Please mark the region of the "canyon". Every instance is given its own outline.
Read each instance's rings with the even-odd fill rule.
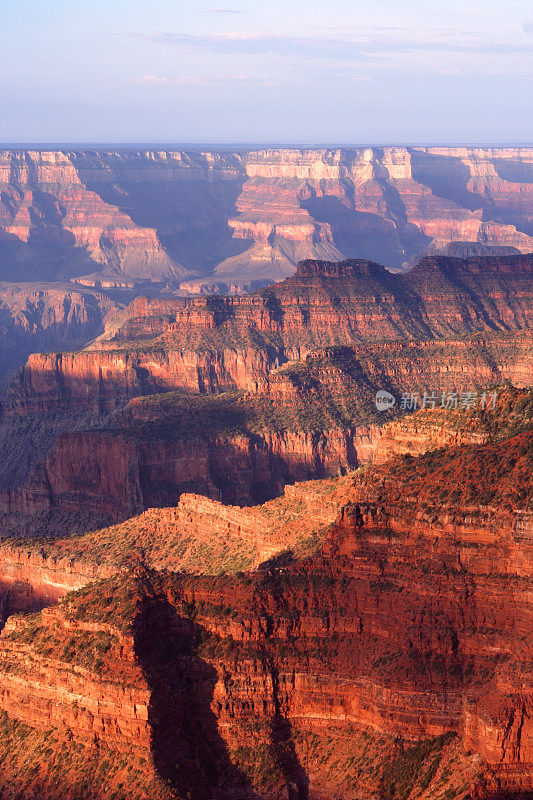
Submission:
[[[342,172],[344,190],[364,173],[368,201],[392,203],[391,188],[436,215],[428,196],[450,195],[448,159],[456,159],[457,185],[447,202],[465,204],[453,226],[478,214],[485,232],[527,228],[527,205],[513,202],[510,189],[528,160],[525,151],[501,152],[396,149],[354,154],[348,179],[346,154],[297,154],[282,163],[278,152],[246,155],[247,180],[237,185],[234,176],[245,156],[216,157],[151,154],[159,178],[190,185],[201,175],[210,203],[224,181],[222,201],[238,205],[204,243],[235,264],[244,256],[230,248],[251,238],[259,264],[266,252],[327,255],[327,261],[306,258],[273,276],[279,281],[248,294],[214,295],[188,295],[181,278],[188,231],[162,233],[145,204],[133,224],[150,228],[144,264],[155,286],[167,282],[167,293],[102,284],[146,280],[105,259],[138,246],[122,216],[111,244],[80,230],[89,213],[85,188],[103,227],[117,193],[141,203],[137,156],[65,153],[36,170],[25,158],[10,167],[18,181],[81,182],[68,222],[95,270],[75,276],[77,287],[62,274],[57,296],[36,294],[29,306],[23,290],[10,289],[8,313],[27,334],[18,357],[36,341],[41,349],[16,370],[0,403],[0,797],[10,800],[508,800],[527,800],[533,791],[531,560],[533,552],[533,258],[513,243],[513,251],[449,250],[434,230],[427,255],[408,271],[394,272],[364,257],[346,258],[311,200],[321,187],[324,213]],[[415,255],[420,239],[394,205],[403,262]],[[282,219],[269,229],[272,180],[283,195]],[[378,389],[394,395],[395,405],[381,412],[374,403]],[[314,250],[298,249],[312,213]],[[415,194],[414,175],[433,183],[421,202]],[[305,209],[297,182],[310,184]],[[18,219],[20,237],[34,212]],[[234,237],[218,236],[228,221]],[[172,266],[162,259],[172,249]]]
[[[301,262],[294,277],[245,297],[137,298],[117,316],[109,330],[78,353],[33,354],[14,378],[1,406],[2,452],[0,507],[4,530],[49,533],[65,524],[65,515],[81,514],[74,527],[117,522],[153,506],[174,506],[182,492],[200,493],[229,504],[261,502],[280,493],[287,482],[328,476],[363,463],[372,456],[384,417],[374,403],[377,389],[387,389],[399,398],[389,416],[398,413],[402,393],[483,391],[488,385],[509,381],[520,387],[531,384],[532,256],[503,256],[463,260],[430,256],[405,276],[394,275],[378,264],[364,261]]]
[[[1,583],[8,602],[26,610],[36,601],[48,606],[54,593],[60,603],[36,614],[10,616],[0,638],[2,684],[0,703],[1,784],[5,797],[29,797],[37,788],[42,798],[243,798],[425,798],[527,798],[533,789],[530,669],[527,656],[531,646],[531,557],[533,545],[531,391],[505,388],[490,412],[423,410],[386,424],[382,442],[395,442],[399,425],[416,435],[410,453],[400,441],[401,454],[347,475],[289,486],[282,497],[255,508],[228,508],[198,495],[182,495],[179,507],[153,510],[108,530],[42,543],[3,546]],[[45,753],[46,770],[28,761],[27,743]],[[223,539],[241,557],[230,563],[221,549]]]
[[[4,389],[12,373],[31,352],[83,347],[102,331],[115,310],[144,294],[161,297],[244,293],[294,275],[299,261],[310,259],[337,261],[353,257],[378,262],[395,271],[406,271],[424,255],[445,254],[458,257],[518,254],[532,252],[531,148],[461,148],[385,147],[381,148],[242,150],[237,152],[165,150],[0,150],[0,380]]]
[[[531,148],[360,147],[343,149],[275,149],[228,152],[118,150],[114,151],[18,150],[0,152],[0,278],[9,280],[16,265],[18,280],[47,280],[70,279],[93,286],[127,286],[143,280],[181,285],[184,292],[239,291],[290,276],[303,259],[340,260],[347,257],[374,260],[401,271],[428,252],[464,256],[531,252],[532,244]]]
[[[124,302],[86,287],[75,287],[71,284],[58,282],[12,283],[2,282],[0,286],[0,386],[5,390],[8,386],[15,369],[25,362],[30,354],[52,350],[81,348],[102,333],[115,314],[124,307]]]

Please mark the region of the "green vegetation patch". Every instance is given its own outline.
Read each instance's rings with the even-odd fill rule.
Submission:
[[[95,787],[103,789],[108,800],[144,800],[149,797],[153,800],[171,800],[176,797],[159,779],[150,761],[149,755],[124,745],[120,752],[110,749],[102,743],[96,748],[92,742],[77,741],[68,728],[62,731],[52,728],[37,730],[8,716],[5,712],[0,711],[0,736],[1,790],[6,798],[67,797],[71,800],[93,800]]]
[[[196,537],[185,531],[181,525],[167,522],[163,508],[160,517],[143,515],[131,518],[122,523],[81,535],[75,535],[49,547],[49,552],[60,556],[64,555],[79,561],[97,564],[104,562],[121,569],[130,567],[142,561],[151,567],[198,574],[222,574],[239,572],[251,568],[257,556],[257,551],[254,546],[233,536],[212,531],[208,537]]]
[[[401,458],[391,465],[390,473],[409,486],[412,493],[418,490],[419,499],[438,507],[447,502],[453,505],[475,505],[497,506],[508,510],[533,508],[533,432],[527,431],[508,439],[501,440],[494,444],[470,445],[454,448],[444,448],[429,452],[415,459]]]
[[[407,747],[393,759],[386,763],[381,773],[380,788],[380,800],[408,800],[416,784],[420,789],[425,791],[429,786],[435,775],[441,760],[443,748],[455,737],[455,733],[451,732]]]
[[[102,677],[117,677],[114,661],[116,657],[119,643],[118,637],[112,633],[100,631],[84,631],[68,630],[58,624],[49,625],[43,624],[39,613],[26,618],[27,625],[9,633],[2,638],[9,642],[18,642],[22,644],[31,645],[32,651],[47,658],[51,658],[92,671]]]

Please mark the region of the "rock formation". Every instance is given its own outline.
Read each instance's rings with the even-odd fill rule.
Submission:
[[[114,796],[118,798],[321,798],[334,794],[347,798],[527,798],[532,791],[531,706],[527,659],[531,617],[528,589],[531,576],[532,516],[531,393],[509,391],[490,413],[449,412],[448,427],[470,431],[471,442],[403,457],[335,479],[296,487],[281,501],[256,510],[225,509],[197,497],[188,497],[160,523],[177,527],[200,543],[211,525],[214,538],[226,534],[261,547],[270,540],[272,552],[314,530],[316,535],[307,554],[282,551],[256,571],[216,577],[149,570],[142,560],[176,565],[176,552],[161,528],[155,535],[146,515],[129,524],[138,527],[140,551],[130,551],[131,530],[49,543],[44,553],[5,548],[8,578],[42,588],[47,576],[62,595],[72,586],[88,585],[66,596],[59,606],[29,617],[10,617],[0,639],[2,681],[0,735],[2,791],[38,791],[46,799]],[[25,741],[44,749],[45,769],[29,770]],[[210,570],[198,550],[197,571]],[[111,577],[103,576],[108,548]],[[490,439],[475,444],[482,429]],[[121,541],[125,559],[116,561]],[[423,423],[429,412],[415,414]],[[93,776],[83,766],[89,758]]]
[[[1,276],[10,278],[12,273],[7,271],[14,263],[18,265],[17,278],[27,280],[69,278],[100,270],[140,278],[155,278],[176,277],[185,271],[174,264],[162,247],[153,228],[139,226],[118,208],[107,203],[83,183],[71,159],[63,152],[32,151],[2,152],[0,168],[3,267]]]
[[[335,150],[268,150],[233,153],[166,151],[79,152],[26,150],[0,152],[0,277],[10,279],[12,266],[17,264],[17,276],[26,280],[72,278],[94,285],[98,282],[180,281],[189,270],[192,280],[183,289],[201,292],[202,282],[191,274],[210,275],[205,285],[253,287],[258,282],[279,280],[292,274],[298,261],[308,258],[335,260],[347,257],[367,258],[401,270],[426,251],[433,252],[467,255],[532,251],[530,148],[419,148],[384,147]]]
[[[30,353],[64,349],[73,349],[77,346],[83,347],[92,339],[103,333],[106,323],[122,304],[99,292],[74,287],[67,284],[16,284],[0,283],[0,379],[26,360]]]
[[[240,298],[205,297],[194,299],[136,298],[110,333],[79,354],[34,355],[14,383],[3,408],[32,409],[69,401],[69,396],[112,411],[134,396],[178,389],[203,393],[231,389],[251,389],[274,368],[293,359],[300,359],[316,349],[331,346],[352,346],[386,339],[423,340],[477,333],[490,334],[532,330],[532,256],[509,257],[462,260],[447,258],[426,259],[407,276],[395,276],[377,264],[365,261],[331,262],[302,262],[295,276],[274,287]],[[410,346],[402,341],[394,349]]]
[[[0,581],[0,795],[8,800],[304,800],[527,800],[533,790],[532,708],[530,672],[532,508],[532,256],[514,255],[466,259],[432,254],[404,276],[365,260],[301,262],[295,276],[246,297],[137,298],[92,345],[79,351],[33,354],[15,377],[1,406]],[[386,163],[399,188],[411,181],[404,153],[390,151]],[[408,414],[399,399],[413,394],[431,399],[427,408]],[[379,388],[394,394],[397,403],[382,413],[374,402]],[[259,173],[279,169],[262,159]],[[311,180],[311,166],[295,163]],[[68,324],[86,319],[77,310]]]
[[[385,388],[399,398],[392,415],[399,411],[401,393],[482,391],[487,386],[509,380],[520,387],[531,383],[531,257],[514,256],[465,261],[449,258],[430,258],[406,276],[395,276],[377,264],[362,261],[301,263],[295,276],[274,287],[240,298],[136,299],[110,334],[78,353],[34,354],[16,377],[2,405],[4,431],[0,507],[5,514],[36,515],[39,531],[52,508],[62,513],[95,513],[95,526],[106,520],[119,521],[155,505],[175,505],[181,492],[198,492],[230,504],[262,501],[280,492],[286,482],[324,476],[366,462],[376,445],[376,426],[387,420],[375,408],[375,391]],[[474,336],[469,342],[457,337],[467,331]]]
[[[399,409],[401,394],[443,392],[481,391],[491,383],[519,377],[521,368],[530,358],[528,341],[494,339],[473,345],[447,340],[404,347],[376,346],[360,354],[356,349],[342,348],[320,351],[275,372],[250,395],[231,393],[201,395],[173,392],[135,398],[121,411],[99,418],[99,426],[83,429],[81,418],[67,412],[67,420],[81,429],[58,431],[55,415],[48,430],[42,420],[42,437],[58,435],[52,450],[35,467],[27,484],[0,492],[0,510],[9,516],[4,521],[5,530],[30,524],[28,516],[35,515],[39,531],[45,523],[53,530],[53,521],[41,515],[61,511],[58,524],[62,525],[62,512],[95,514],[95,526],[101,519],[122,520],[152,506],[175,505],[182,492],[198,492],[229,503],[259,502],[280,493],[286,482],[328,476],[369,461],[382,436],[379,426],[399,411],[378,412],[373,401],[377,390],[385,386],[397,396]],[[18,451],[14,444],[8,454],[14,461]],[[4,471],[12,461],[5,460]]]

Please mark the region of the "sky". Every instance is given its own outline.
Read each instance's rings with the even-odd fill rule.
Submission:
[[[393,144],[530,143],[533,117],[532,85],[533,7],[525,0],[262,0],[102,0],[0,0],[0,143],[92,143]]]

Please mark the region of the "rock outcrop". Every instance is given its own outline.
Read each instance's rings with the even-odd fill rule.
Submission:
[[[245,396],[233,393],[203,395],[174,392],[135,398],[96,428],[60,431],[50,452],[34,466],[28,484],[0,492],[0,510],[13,518],[3,524],[14,531],[33,513],[40,531],[44,515],[53,510],[74,514],[78,511],[100,518],[119,521],[153,506],[174,506],[183,492],[201,493],[230,504],[260,502],[281,492],[285,483],[334,475],[369,461],[381,440],[381,424],[401,412],[400,395],[414,393],[421,402],[425,392],[440,399],[443,393],[479,392],[492,383],[516,378],[529,358],[528,339],[504,338],[467,343],[462,340],[374,346],[361,349],[332,348],[309,355],[304,361],[291,363],[260,383],[256,392]],[[385,387],[397,396],[397,406],[389,412],[378,412],[374,400],[377,389]],[[121,385],[110,380],[102,386],[117,392]],[[83,403],[83,393],[74,402]]]
[[[461,398],[457,397],[448,408],[437,400],[433,408],[428,407],[416,413],[403,416],[382,426],[372,453],[372,464],[382,464],[399,455],[406,457],[420,456],[428,451],[465,444],[485,444],[506,433],[511,434],[528,425],[533,414],[533,390],[519,390],[506,386],[475,398],[471,407],[467,404],[461,405]]]
[[[31,353],[55,350],[70,350],[84,346],[91,340],[103,333],[106,323],[121,307],[120,303],[103,294],[93,291],[74,288],[67,284],[16,284],[0,283],[0,381],[14,369],[24,363]]]
[[[24,280],[70,278],[93,272],[129,275],[135,278],[152,278],[159,280],[184,274],[185,270],[173,262],[161,245],[155,229],[138,225],[117,207],[106,203],[99,194],[87,189],[69,155],[54,151],[4,151],[0,156],[0,184],[2,188],[1,219],[2,223],[3,278],[12,278],[12,264],[17,264],[18,278]]]
[[[401,394],[477,391],[508,380],[520,387],[531,383],[531,268],[531,256],[470,259],[429,258],[407,276],[395,276],[377,264],[362,261],[301,263],[296,275],[273,288],[242,298],[136,299],[110,335],[78,353],[34,354],[15,378],[2,405],[4,427],[1,508],[4,512],[41,515],[54,507],[70,514],[81,508],[117,521],[157,505],[175,505],[181,492],[198,492],[229,503],[260,502],[280,492],[285,482],[335,474],[369,460],[376,443],[375,426],[388,420],[375,409],[375,393],[382,388],[396,395],[398,413]]]
[[[364,261],[332,262],[302,262],[295,276],[272,288],[239,298],[159,299],[139,298],[130,305],[111,333],[80,353],[35,355],[15,379],[3,410],[42,410],[75,401],[91,409],[114,410],[136,395],[181,389],[202,393],[233,389],[251,389],[274,368],[321,348],[397,339],[424,340],[468,334],[527,332],[533,328],[532,310],[533,256],[461,260],[448,258],[427,259],[406,276],[395,276],[379,265]],[[409,347],[403,343],[392,347]]]
[[[254,568],[285,550],[301,556],[317,548],[323,530],[335,521],[342,503],[335,482],[308,481],[286,486],[282,495],[260,506],[246,507],[226,506],[205,496],[183,493],[176,508],[152,508],[119,524],[98,530],[76,531],[65,517],[62,521],[54,540],[25,539],[23,543],[14,539],[4,541],[0,548],[0,590],[4,617],[23,611],[33,611],[55,603],[67,593],[97,580],[110,577],[142,561],[155,569],[203,574],[234,573]]]
[[[531,250],[530,230],[531,196],[526,173],[532,151],[467,149],[447,150],[385,147],[338,151],[269,150],[246,154],[245,163],[248,178],[236,203],[239,215],[230,221],[235,236],[251,238],[254,242],[252,250],[217,265],[216,272],[219,277],[258,273],[258,267],[266,273],[269,259],[275,263],[271,276],[277,278],[286,275],[297,258],[331,256],[333,247],[345,255],[372,259],[398,268],[428,248],[441,251],[454,242],[490,247],[514,247],[523,252]],[[509,166],[516,182],[501,177],[509,172]],[[313,255],[304,253],[306,248],[316,250]],[[522,174],[526,185],[518,183]]]

